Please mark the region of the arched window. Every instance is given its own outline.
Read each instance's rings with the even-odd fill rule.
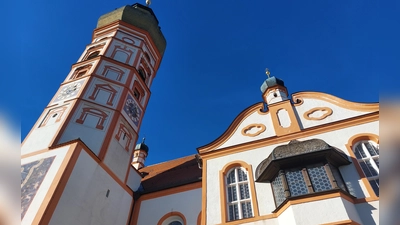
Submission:
[[[100,54],[100,51],[96,51],[91,53],[87,56],[86,60],[89,60],[96,57]]]
[[[174,211],[166,214],[158,221],[157,225],[187,225],[185,216],[182,213]]]
[[[353,151],[360,166],[362,170],[369,182],[376,195],[379,196],[379,145],[371,140],[363,140],[356,143],[353,148]]]
[[[252,217],[253,217],[253,213],[251,199],[248,175],[246,169],[239,167],[233,167],[227,174],[225,178],[226,190],[227,197],[226,201],[227,205],[228,221],[230,221]]]
[[[168,224],[169,225],[184,225],[180,222],[178,221],[174,221]]]
[[[141,67],[138,72],[139,74],[139,75],[144,82],[146,82],[146,77],[147,77],[145,72]]]

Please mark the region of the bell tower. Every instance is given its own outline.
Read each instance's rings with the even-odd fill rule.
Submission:
[[[288,91],[284,84],[282,80],[274,76],[270,77],[270,72],[267,67],[266,72],[267,78],[261,86],[261,90],[263,99],[266,104],[267,102],[269,112],[271,116],[276,134],[277,136],[281,136],[300,131],[300,126],[290,99],[288,97]]]
[[[26,188],[22,187],[22,198],[26,197],[28,203],[21,203],[25,211],[22,217],[23,224],[60,224],[61,219],[72,220],[67,224],[116,224],[105,219],[101,221],[101,211],[110,206],[115,199],[124,197],[127,208],[106,216],[114,216],[128,213],[133,200],[132,196],[140,176],[131,165],[140,127],[151,93],[150,88],[158,70],[166,47],[166,41],[160,29],[158,21],[153,11],[148,7],[137,3],[122,7],[100,17],[91,40],[69,72],[57,91],[22,144],[22,171],[26,168]],[[39,185],[35,191],[34,196],[45,196],[40,199],[24,193],[32,192],[29,180],[45,163],[47,167],[47,172],[55,175],[42,177],[41,183],[46,183],[50,185]],[[62,214],[84,214],[80,221],[66,218]],[[74,205],[86,206],[79,211],[71,210]],[[120,224],[127,224],[126,220]],[[83,194],[89,192],[94,194]],[[61,213],[66,210],[70,212]],[[55,185],[56,189],[51,188]]]

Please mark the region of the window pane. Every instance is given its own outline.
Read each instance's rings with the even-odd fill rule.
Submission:
[[[227,178],[227,182],[228,184],[235,183],[235,170],[233,170],[228,174]]]
[[[229,205],[229,218],[230,222],[231,220],[235,220],[234,215],[233,205]]]
[[[362,144],[360,144],[356,146],[355,150],[355,154],[357,159],[361,159],[367,157],[365,153],[364,152],[363,147],[362,149]]]
[[[364,144],[371,156],[379,155],[379,151],[377,151],[377,150],[371,143],[367,142],[364,143]]]
[[[371,180],[370,183],[377,197],[378,196],[379,198],[379,179],[375,179],[377,180]]]
[[[272,184],[274,196],[275,198],[276,206],[278,206],[286,199],[285,197],[283,185],[282,180],[280,176],[278,176],[273,180]]]
[[[235,221],[237,219],[239,219],[239,214],[238,205],[234,204],[236,205],[233,205],[234,213],[234,217]]]
[[[372,174],[370,170],[366,164],[365,161],[363,161],[359,162],[359,163],[363,171],[366,176],[367,177],[371,177],[372,175]]]
[[[376,159],[373,159],[377,167],[379,168],[379,158],[374,158]]]
[[[240,190],[240,199],[248,199],[250,198],[248,184],[241,184],[240,186],[239,184]]]
[[[373,167],[370,160],[365,160],[361,162],[360,163],[360,164],[366,176],[369,177],[378,175],[378,173],[374,167],[373,169]]]
[[[301,170],[294,170],[290,171],[286,171],[286,177],[288,184],[290,190],[291,196],[296,196],[309,193],[308,192],[307,187]]]
[[[233,200],[232,195],[232,187],[228,187],[228,202],[232,202],[232,198]]]
[[[332,186],[325,170],[324,166],[321,164],[322,165],[317,165],[310,167],[307,168],[308,173],[310,178],[315,192],[316,192],[333,189],[332,188]]]
[[[236,201],[237,199],[237,193],[236,186],[231,187],[232,189],[232,201]]]
[[[242,212],[243,218],[247,218],[252,217],[252,213],[251,204],[250,202],[243,202],[242,204],[241,202]]]
[[[241,169],[238,169],[238,178],[239,182],[242,181],[247,181],[247,177],[246,172]]]

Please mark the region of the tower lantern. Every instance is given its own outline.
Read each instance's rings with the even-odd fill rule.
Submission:
[[[143,138],[142,142],[136,145],[135,150],[134,148],[134,153],[133,157],[132,164],[137,170],[143,167],[146,159],[148,155],[149,147],[143,142],[145,142],[145,138]]]
[[[263,83],[261,87],[262,96],[264,100],[267,104],[271,104],[283,101],[288,99],[288,92],[285,86],[283,81],[275,77],[274,76],[270,77],[270,72],[268,68],[267,67],[266,72],[267,78]]]

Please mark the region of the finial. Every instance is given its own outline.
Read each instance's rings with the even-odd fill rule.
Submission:
[[[270,72],[268,68],[267,69],[266,67],[265,72],[268,77],[269,79],[270,77]]]
[[[145,137],[143,137],[142,142],[143,145],[145,141]]]
[[[146,0],[146,5],[148,8],[151,3],[151,0]]]

